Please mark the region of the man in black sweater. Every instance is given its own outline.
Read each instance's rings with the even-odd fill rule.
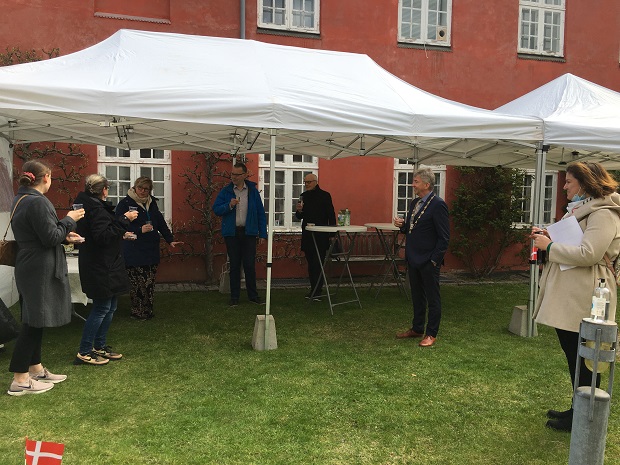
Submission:
[[[316,245],[318,249],[318,254],[310,231],[305,230],[308,224],[327,226],[337,225],[334,208],[330,194],[319,187],[317,176],[311,173],[305,176],[304,181],[306,190],[301,195],[296,208],[296,217],[302,220],[302,228],[301,249],[304,253],[308,264],[308,270],[311,288],[310,293],[305,297],[314,300],[319,300],[322,292],[323,280],[321,273],[321,264],[324,260],[329,244],[329,233],[315,233]]]

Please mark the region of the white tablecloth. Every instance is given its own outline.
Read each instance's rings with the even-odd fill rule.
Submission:
[[[82,292],[80,279],[79,275],[78,256],[67,255],[68,276],[71,290],[71,303],[80,303],[86,306],[89,301],[88,297]]]

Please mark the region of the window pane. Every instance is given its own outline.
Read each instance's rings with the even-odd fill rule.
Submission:
[[[407,39],[421,39],[421,29],[422,9],[421,0],[415,0],[412,2],[407,2],[403,1],[401,9],[401,37]]]

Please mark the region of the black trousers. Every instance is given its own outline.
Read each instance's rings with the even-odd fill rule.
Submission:
[[[441,317],[441,302],[439,282],[440,276],[440,266],[434,266],[430,261],[420,266],[415,266],[408,265],[408,270],[413,306],[413,312],[412,329],[417,332],[436,337],[439,329]],[[427,305],[428,307],[428,321],[426,321]]]
[[[41,363],[41,353],[43,328],[38,328],[32,327],[24,323],[15,344],[9,368],[9,371],[15,373],[25,373],[29,371],[29,367]]]
[[[311,290],[311,294],[319,297],[322,293],[322,289],[324,281],[321,271],[321,265],[326,257],[327,247],[322,244],[317,244],[319,249],[319,253],[318,255],[313,243],[312,247],[304,251],[305,256],[307,261],[309,278]]]
[[[565,354],[568,365],[572,385],[574,388],[576,371],[576,366],[578,355],[579,333],[575,332],[558,329],[556,327],[556,332],[561,346]],[[582,358],[580,366],[579,386],[590,386],[592,381],[592,372],[586,367],[583,359]],[[597,375],[596,386],[600,388],[600,375]]]
[[[230,264],[230,279],[231,299],[238,300],[240,296],[241,266],[243,266],[245,277],[247,294],[249,299],[254,299],[258,297],[255,266],[256,258],[256,247],[257,237],[245,235],[245,227],[237,227],[235,237],[225,237],[225,241]]]

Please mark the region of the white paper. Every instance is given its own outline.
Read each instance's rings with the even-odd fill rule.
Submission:
[[[574,216],[570,216],[555,223],[550,225],[546,228],[552,241],[563,244],[578,246],[582,244],[583,232],[577,220]],[[568,269],[574,268],[576,266],[560,264],[560,270],[564,271]]]

